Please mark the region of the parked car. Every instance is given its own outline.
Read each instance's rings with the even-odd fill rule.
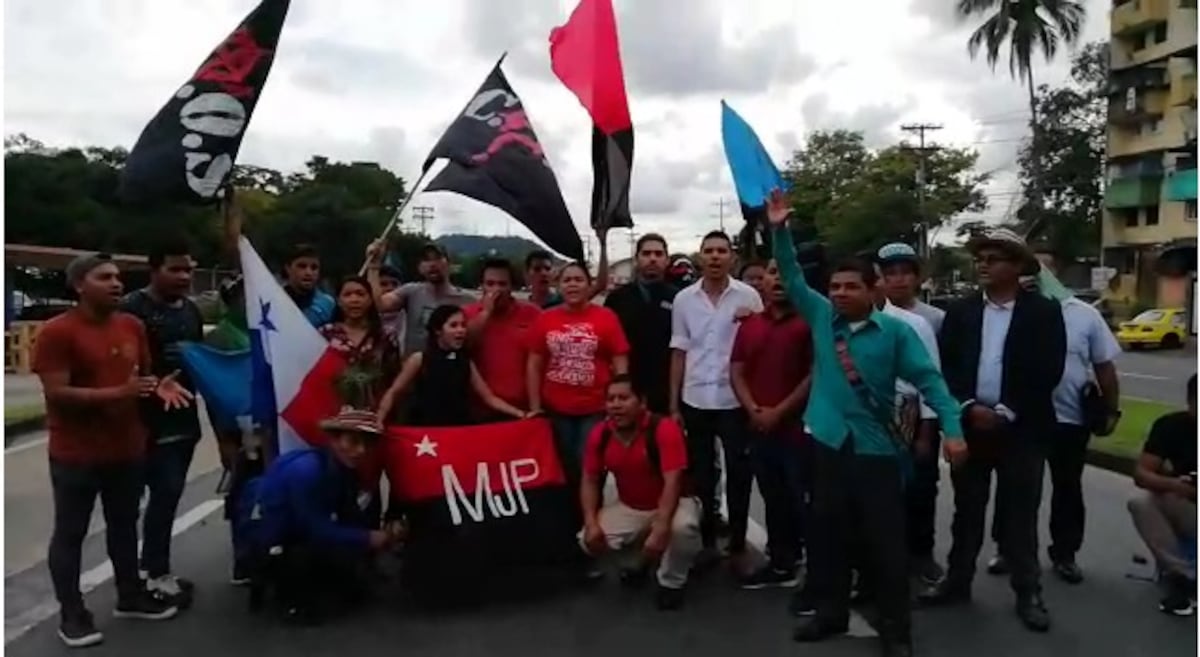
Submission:
[[[1140,349],[1148,346],[1169,349],[1181,348],[1186,340],[1188,327],[1186,310],[1182,308],[1160,308],[1143,311],[1128,322],[1120,322],[1116,336],[1123,347],[1132,350]]]
[[[1115,328],[1114,319],[1114,312],[1110,303],[1102,297],[1101,293],[1094,290],[1084,290],[1077,289],[1071,291],[1075,297],[1097,309],[1108,326]]]

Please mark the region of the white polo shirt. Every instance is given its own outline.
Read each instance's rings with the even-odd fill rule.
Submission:
[[[672,333],[670,348],[686,352],[686,363],[681,392],[682,402],[694,408],[706,410],[726,410],[740,407],[730,381],[730,358],[739,323],[734,319],[741,308],[760,313],[764,307],[756,289],[729,277],[728,284],[714,305],[702,287],[703,278],[676,294],[672,311]]]
[[[1081,395],[1084,386],[1094,379],[1093,366],[1113,361],[1121,352],[1119,344],[1097,309],[1073,296],[1061,302],[1067,341],[1067,350],[1063,376],[1053,394],[1053,401],[1058,422],[1082,426],[1084,422]]]

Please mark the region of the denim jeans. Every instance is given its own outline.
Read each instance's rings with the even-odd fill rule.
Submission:
[[[572,515],[571,520],[574,526],[582,526],[583,520],[582,510],[578,501],[582,471],[583,454],[587,439],[594,427],[605,418],[602,414],[584,415],[569,415],[551,414],[550,419],[552,423],[558,455],[566,476],[568,489],[574,503],[570,505]]]
[[[186,484],[187,476],[197,442],[193,439],[185,439],[163,444],[153,444],[148,448],[145,475],[145,484],[148,494],[146,508],[143,516],[141,566],[146,571],[149,578],[157,578],[170,573],[170,549],[173,525],[177,509]]]
[[[137,462],[99,465],[79,465],[51,461],[49,466],[54,500],[54,529],[49,548],[48,564],[56,596],[64,614],[79,614],[85,609],[79,586],[83,542],[86,538],[96,497],[101,499],[106,526],[107,553],[112,562],[119,600],[135,599],[142,587],[137,568],[137,527],[138,505],[142,482],[142,464]]]

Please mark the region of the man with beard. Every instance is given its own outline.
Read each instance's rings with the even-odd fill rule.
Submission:
[[[108,550],[117,588],[116,617],[162,620],[177,615],[178,606],[147,590],[138,573],[137,521],[147,434],[139,410],[139,400],[154,397],[169,407],[190,403],[190,395],[176,384],[173,376],[161,379],[153,375],[149,346],[142,323],[130,314],[117,312],[123,291],[118,269],[106,253],[77,258],[66,269],[67,280],[79,299],[78,305],[47,322],[40,331],[33,356],[33,371],[40,377],[46,402],[50,477],[54,503],[54,530],[47,559],[55,594],[62,609],[58,637],[69,647],[86,647],[103,641],[79,590],[82,550],[98,495],[103,505]]]
[[[426,324],[432,311],[442,305],[463,306],[475,300],[470,294],[451,284],[449,280],[449,255],[442,246],[434,242],[427,243],[422,249],[419,270],[425,281],[407,283],[388,293],[382,292],[380,280],[380,265],[384,244],[383,240],[377,240],[366,249],[368,280],[376,297],[376,304],[380,313],[403,311],[406,319],[403,352],[405,357],[424,349],[426,342]]]
[[[312,325],[317,328],[330,322],[336,303],[332,296],[318,289],[320,274],[320,259],[317,251],[312,245],[300,244],[293,247],[285,262],[284,269],[285,280],[284,289],[301,310]]]
[[[1052,396],[1063,374],[1068,344],[1061,304],[1020,287],[1020,276],[1038,264],[1022,238],[1008,229],[998,229],[969,241],[968,248],[974,257],[982,292],[951,305],[944,320],[941,344],[943,370],[951,390],[961,404],[971,457],[964,467],[951,475],[955,493],[953,536],[946,579],[920,596],[927,604],[961,604],[969,601],[978,554],[982,544],[993,470],[997,477],[996,493],[1001,514],[1000,550],[1011,569],[1011,585],[1017,598],[1016,613],[1024,625],[1032,631],[1046,632],[1051,620],[1042,599],[1038,547],[1038,516],[1041,499],[1046,445],[1058,426]]]
[[[807,438],[802,431],[801,420],[811,384],[812,344],[810,327],[795,311],[780,280],[777,266],[773,260],[763,270],[760,289],[768,306],[763,312],[749,316],[740,325],[731,355],[730,370],[733,389],[750,419],[751,450],[754,458],[755,472],[766,510],[769,563],[743,579],[743,588],[792,587],[797,583],[796,569],[805,541],[803,504],[807,488]]]
[[[189,580],[176,577],[170,568],[170,545],[175,514],[186,483],[187,475],[201,431],[196,407],[165,408],[154,400],[146,400],[142,405],[142,417],[150,434],[145,472],[148,497],[143,521],[141,566],[145,570],[150,590],[161,594],[185,607],[190,603],[193,585]],[[203,320],[199,308],[187,296],[191,289],[193,265],[187,245],[180,242],[157,247],[149,253],[150,286],[129,294],[123,301],[121,309],[139,318],[144,323],[149,343],[154,375],[161,378],[183,370],[180,342],[200,342],[203,338]],[[194,393],[194,387],[184,372],[177,380],[186,389]]]
[[[668,252],[665,238],[655,233],[647,233],[636,241],[636,279],[606,295],[605,305],[617,315],[631,348],[630,361],[630,373],[635,387],[645,395],[648,407],[653,413],[666,414],[669,410],[669,387],[671,324],[673,301],[678,289],[664,280]]]
[[[835,266],[830,278],[828,299],[807,286],[786,224],[793,208],[780,190],[773,190],[766,212],[773,229],[773,251],[791,300],[800,315],[808,321],[813,335],[814,368],[811,395],[803,418],[813,438],[812,526],[809,565],[817,613],[794,631],[793,639],[802,642],[817,642],[848,631],[851,558],[859,546],[872,574],[880,613],[879,632],[885,657],[904,657],[912,654],[911,619],[903,505],[903,464],[907,449],[894,428],[895,381],[901,378],[915,385],[938,415],[947,438],[943,449],[952,465],[961,464],[966,454],[957,405],[916,334],[906,324],[875,309],[874,291],[878,279],[872,264],[856,259]]]
[[[525,369],[528,352],[528,333],[542,311],[531,303],[514,299],[512,295],[513,267],[506,259],[492,258],[483,262],[481,288],[484,296],[481,301],[467,305],[464,309],[468,333],[468,345],[477,369],[492,392],[502,400],[518,408],[529,408]],[[493,415],[497,412],[488,410],[486,414]]]

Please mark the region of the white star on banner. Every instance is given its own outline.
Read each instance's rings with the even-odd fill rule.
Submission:
[[[415,444],[417,456],[427,455],[437,457],[436,448],[438,443],[431,441],[428,435],[425,435],[421,441]]]

